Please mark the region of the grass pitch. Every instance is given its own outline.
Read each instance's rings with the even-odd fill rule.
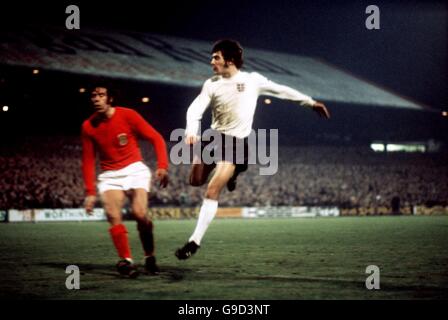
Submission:
[[[0,224],[0,249],[2,261],[0,265],[0,299],[143,299],[147,300],[244,299],[298,300],[303,299],[448,299],[448,216],[419,217],[358,217],[271,219],[214,219],[197,254],[187,261],[178,261],[174,255],[175,249],[185,243],[195,226],[196,220],[155,220],[155,230],[158,263],[163,272],[158,276],[141,275],[138,279],[121,278],[115,270],[116,254],[109,236],[107,222],[19,224]],[[142,266],[143,254],[134,221],[127,224],[134,259]],[[68,290],[65,285],[68,276],[65,272],[67,265],[77,265],[81,271],[80,290]],[[371,264],[380,268],[380,290],[369,290],[365,288],[366,268]]]

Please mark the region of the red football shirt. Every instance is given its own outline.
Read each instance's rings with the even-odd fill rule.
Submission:
[[[168,159],[165,141],[162,136],[135,111],[131,109],[120,107],[115,107],[115,111],[111,118],[99,119],[95,113],[82,124],[82,168],[86,193],[88,195],[96,195],[95,182],[95,150],[99,151],[100,164],[102,170],[116,170],[121,169],[135,162],[143,160],[138,144],[138,138],[143,138],[149,140],[154,147],[159,168],[168,169]]]

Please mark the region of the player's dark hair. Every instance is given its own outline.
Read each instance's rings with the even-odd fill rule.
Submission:
[[[117,99],[118,92],[115,87],[111,80],[102,78],[96,78],[91,80],[91,84],[89,87],[89,93],[93,92],[95,88],[106,88],[107,90],[107,95],[108,99],[113,99],[115,103]]]
[[[221,51],[222,54],[225,61],[232,61],[239,70],[242,67],[243,63],[243,50],[241,46],[237,41],[229,39],[224,39],[216,42],[215,43],[212,50],[212,54],[216,52]]]

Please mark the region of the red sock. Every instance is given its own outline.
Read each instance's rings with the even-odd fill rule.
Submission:
[[[123,259],[127,258],[131,258],[131,253],[128,240],[128,233],[126,227],[122,224],[117,224],[119,225],[112,226],[109,230],[110,233],[119,257]]]

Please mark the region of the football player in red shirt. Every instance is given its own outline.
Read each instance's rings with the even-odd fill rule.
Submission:
[[[82,169],[86,193],[84,206],[88,214],[92,214],[96,202],[95,171],[95,151],[98,152],[102,172],[98,177],[98,182],[97,186],[106,215],[110,225],[109,231],[120,259],[117,264],[117,268],[120,274],[135,277],[139,274],[138,270],[132,259],[126,226],[122,222],[122,208],[127,197],[129,197],[133,216],[137,222],[137,227],[145,254],[145,270],[151,274],[158,274],[159,270],[154,254],[154,247],[153,224],[147,213],[151,173],[148,167],[144,164],[138,143],[138,138],[142,138],[151,142],[155,150],[158,168],[155,174],[162,187],[166,187],[168,183],[168,159],[165,141],[161,135],[134,110],[113,105],[113,96],[109,85],[96,86],[91,93],[91,99],[95,112],[82,124]]]

